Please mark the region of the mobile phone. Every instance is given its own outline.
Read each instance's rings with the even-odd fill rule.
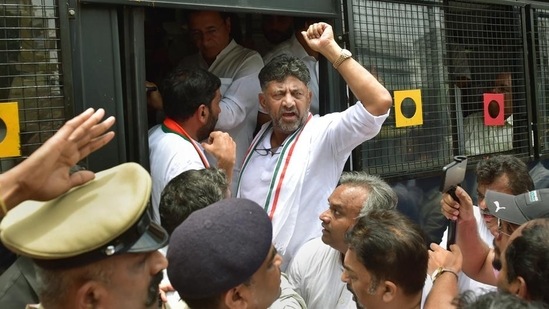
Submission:
[[[443,167],[442,171],[443,171],[442,179],[440,187],[440,192],[450,194],[455,201],[460,202],[455,193],[457,186],[459,186],[464,179],[467,166],[467,156],[455,156],[453,162],[450,163]],[[449,219],[448,226],[447,249],[450,250],[450,245],[454,244],[456,239],[457,226],[455,221]]]

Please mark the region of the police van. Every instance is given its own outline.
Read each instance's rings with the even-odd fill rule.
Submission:
[[[403,0],[383,1],[351,0],[279,1],[207,0],[67,0],[6,0],[0,5],[3,24],[0,28],[0,117],[2,121],[0,155],[0,169],[5,171],[30,154],[59,128],[67,119],[89,107],[102,108],[117,118],[115,140],[81,164],[95,171],[133,160],[148,168],[148,146],[147,133],[151,120],[148,108],[145,81],[156,82],[185,55],[194,52],[187,30],[185,16],[189,10],[203,9],[220,10],[231,15],[235,40],[263,54],[273,47],[265,38],[262,25],[268,16],[284,16],[299,19],[326,21],[331,24],[341,45],[352,51],[354,58],[377,76],[394,97],[393,108],[379,135],[355,149],[346,169],[363,170],[383,176],[399,194],[399,209],[421,224],[432,242],[439,240],[447,222],[441,215],[439,186],[442,168],[457,155],[468,155],[468,169],[463,185],[476,200],[475,164],[483,158],[499,154],[512,154],[529,164],[537,187],[549,186],[545,161],[549,153],[549,4],[542,1],[476,0]],[[319,60],[320,115],[343,110],[355,101],[337,73],[325,59]]]

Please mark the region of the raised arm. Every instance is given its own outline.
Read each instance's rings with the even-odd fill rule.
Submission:
[[[360,64],[351,57],[341,63],[337,69],[355,95],[372,115],[377,116],[386,114],[392,105],[392,97],[386,88],[378,82],[374,76]],[[314,50],[321,53],[325,57],[333,64],[342,54],[342,49],[334,39],[332,27],[328,24],[322,22],[313,24],[305,31],[301,32],[309,46]]]
[[[95,177],[93,172],[84,170],[70,174],[69,169],[91,153],[107,144],[114,136],[114,132],[106,132],[115,122],[114,116],[100,122],[105,113],[103,109],[95,111],[90,108],[67,122],[48,140],[25,160],[15,167],[0,175],[0,195],[5,207],[2,212],[2,217],[6,211],[26,200],[36,200],[43,201],[52,199],[66,192],[73,187],[86,183]]]
[[[202,143],[204,150],[212,155],[217,161],[217,167],[225,172],[230,187],[232,181],[232,177],[234,165],[236,160],[236,144],[229,134],[224,132],[219,131],[211,132],[207,141]]]
[[[463,255],[463,272],[473,279],[487,284],[496,285],[496,278],[494,274],[492,265],[493,255],[493,251],[488,246],[480,237],[477,224],[473,212],[473,206],[471,198],[463,188],[457,186],[456,195],[460,201],[458,204],[449,194],[444,194],[441,203],[441,209],[444,216],[453,220],[457,220],[457,229],[456,242],[460,248]]]

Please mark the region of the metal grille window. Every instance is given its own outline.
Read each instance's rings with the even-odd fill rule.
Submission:
[[[23,156],[27,156],[53,134],[65,121],[65,111],[61,81],[61,66],[58,21],[58,14],[55,0],[0,0],[0,75],[0,102],[18,102],[21,136],[21,151]],[[15,163],[13,159],[1,159],[1,171],[8,169]]]
[[[504,152],[525,156],[529,153],[527,108],[525,94],[521,17],[519,8],[511,6],[452,1],[416,1],[398,2],[354,0],[352,4],[351,30],[355,37],[352,42],[359,61],[372,71],[393,94],[395,101],[394,107],[379,136],[363,144],[361,155],[363,167],[372,173],[391,178],[410,177],[437,172],[456,154],[466,154],[472,157],[472,162],[490,154]],[[504,115],[498,102],[512,108],[505,114],[503,125],[487,127],[484,122],[484,93],[503,93],[503,101],[500,96],[490,105],[497,110],[490,115]],[[421,112],[421,122],[400,124],[396,114],[401,114],[407,119],[414,119]],[[498,74],[509,72],[510,83],[506,85],[498,84]],[[412,96],[408,96],[409,90],[421,90],[421,104]]]
[[[538,130],[539,134],[540,150],[543,155],[549,154],[549,84],[549,10],[538,9],[534,13],[535,37],[538,48],[536,52],[537,58],[535,62],[537,74],[536,79],[536,87],[538,115]]]

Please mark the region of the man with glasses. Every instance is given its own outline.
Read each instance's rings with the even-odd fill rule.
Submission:
[[[499,235],[494,240],[494,249],[495,253],[493,261],[493,265],[497,270],[501,270],[502,264],[501,259],[501,255],[511,238],[511,234],[522,224],[537,218],[549,218],[549,189],[541,189],[539,190],[531,191],[516,196],[493,191],[488,191],[486,197],[488,206],[491,213],[494,213],[497,218]]]
[[[482,253],[486,258],[483,265],[489,264],[494,267],[483,267],[479,274],[497,284],[499,291],[511,293],[529,301],[541,301],[549,304],[548,290],[549,258],[549,199],[549,189],[541,189],[517,195],[512,195],[488,190],[486,194],[486,203],[490,211],[497,217],[498,233],[494,241],[494,249],[482,248]],[[452,292],[455,281],[447,280],[435,282],[431,293],[438,293],[438,297],[443,294],[453,297]],[[438,259],[455,260],[458,256],[452,251],[438,250],[436,254]],[[439,304],[437,308],[452,307],[449,303]],[[468,258],[464,253],[463,262],[467,262]]]
[[[494,239],[494,248],[489,248],[487,244],[478,238],[478,232],[472,229],[467,222],[458,220],[458,243],[463,253],[463,271],[470,277],[478,281],[492,285],[496,285],[497,281],[497,273],[501,267],[500,255],[507,245],[510,235],[524,222],[537,218],[543,214],[539,209],[535,209],[534,204],[527,202],[522,206],[508,198],[501,199],[502,196],[514,196],[504,193],[488,190],[486,193],[486,204],[491,214],[496,217],[497,229]],[[460,201],[460,215],[471,205],[472,207],[471,199],[463,189],[457,188],[456,193]],[[527,197],[531,194],[534,199],[537,191],[531,191],[518,196]]]
[[[191,11],[188,15],[188,30],[192,41],[198,49],[198,53],[183,58],[178,66],[185,67],[199,67],[207,70],[221,79],[221,100],[219,105],[221,110],[215,129],[226,132],[233,138],[236,144],[236,163],[233,170],[232,193],[236,188],[236,181],[240,172],[240,167],[246,151],[252,140],[257,118],[259,104],[257,95],[261,91],[257,77],[263,65],[262,57],[257,52],[239,45],[231,35],[238,32],[236,21],[226,13],[215,11]],[[215,158],[209,157],[210,161],[215,161]]]
[[[476,155],[506,151],[513,149],[513,109],[512,74],[509,72],[502,72],[496,76],[494,88],[489,91],[492,93],[503,94],[504,98],[504,110],[500,111],[497,103],[491,102],[488,107],[488,111],[491,116],[495,118],[500,112],[504,113],[504,124],[499,126],[486,126],[484,120],[485,116],[483,111],[477,112],[469,115],[464,119],[465,143],[465,151],[466,155]]]
[[[524,207],[523,209],[538,209],[543,208],[544,213],[542,218],[534,219],[520,226],[510,237],[508,246],[502,252],[501,260],[502,264],[498,278],[498,286],[499,290],[508,292],[528,301],[540,302],[549,305],[549,221],[548,217],[549,213],[549,191],[546,189],[534,193],[530,192],[516,197],[515,200],[519,208],[521,203]],[[527,206],[520,200],[530,203],[534,197],[539,199],[533,202],[539,204],[534,207]],[[534,214],[539,217],[541,213]]]
[[[351,57],[350,52],[341,48],[334,39],[332,27],[325,23],[316,23],[301,33],[309,47],[325,56],[346,81],[353,92],[360,101],[342,112],[313,117],[309,110],[311,102],[310,77],[309,70],[301,59],[284,55],[276,57],[261,70],[259,76],[262,92],[258,95],[261,106],[271,116],[271,121],[263,125],[252,143],[243,163],[237,196],[253,200],[266,210],[273,223],[273,241],[277,249],[284,257],[283,271],[302,244],[311,239],[321,235],[321,227],[316,220],[326,207],[327,200],[337,184],[347,158],[355,147],[377,135],[389,113],[392,102],[391,94],[379,83],[375,77]]]

